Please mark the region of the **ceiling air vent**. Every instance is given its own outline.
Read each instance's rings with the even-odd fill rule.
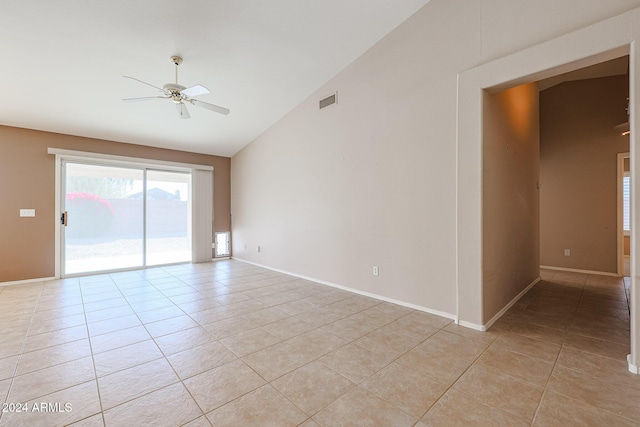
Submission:
[[[334,93],[324,98],[319,101],[319,108],[322,109],[328,107],[332,105],[337,104],[337,92],[334,92]]]

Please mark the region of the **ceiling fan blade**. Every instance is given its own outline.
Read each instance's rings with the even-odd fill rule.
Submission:
[[[155,96],[151,97],[145,97],[131,98],[123,99],[123,101],[132,102],[143,101],[147,101],[159,99],[167,99],[170,97],[158,96]]]
[[[184,103],[180,102],[181,103],[176,104],[176,106],[179,116],[183,119],[189,119],[190,117],[190,115]]]
[[[193,99],[190,99],[189,102],[196,106],[204,108],[226,115],[230,113],[229,109],[212,104],[205,102]]]
[[[210,93],[210,91],[205,87],[201,85],[194,85],[194,86],[184,89],[180,92],[184,95],[188,97],[192,97]]]
[[[128,76],[122,76],[125,78],[131,79],[146,85],[154,88],[161,92],[165,93],[165,90],[161,88],[151,84],[135,78]]]

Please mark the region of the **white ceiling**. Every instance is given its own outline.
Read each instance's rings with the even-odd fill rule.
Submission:
[[[103,139],[226,156],[236,153],[430,0],[120,0],[98,1],[76,0],[15,0],[3,2],[0,18],[0,37],[3,55],[1,88],[4,101],[0,105],[0,124]],[[122,77],[131,76],[158,86],[174,81],[174,67],[169,58],[178,54],[185,59],[179,70],[179,82],[187,87],[201,83],[212,92],[197,99],[230,108],[228,117],[190,105],[191,120],[180,120],[172,103],[165,100],[125,103],[122,98],[158,95],[154,89]]]

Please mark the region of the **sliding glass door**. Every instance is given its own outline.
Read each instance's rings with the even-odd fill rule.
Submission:
[[[182,262],[187,262],[191,260],[191,205],[190,200],[191,174],[167,171],[147,170],[146,223],[146,265],[155,265]]]
[[[103,271],[109,271],[180,262],[191,261],[191,174],[177,172],[64,161],[62,165],[63,207],[61,240],[62,244],[62,272],[64,276]]]

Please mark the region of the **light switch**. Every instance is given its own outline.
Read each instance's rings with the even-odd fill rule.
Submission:
[[[34,217],[36,216],[36,212],[35,209],[20,209],[20,217]]]

